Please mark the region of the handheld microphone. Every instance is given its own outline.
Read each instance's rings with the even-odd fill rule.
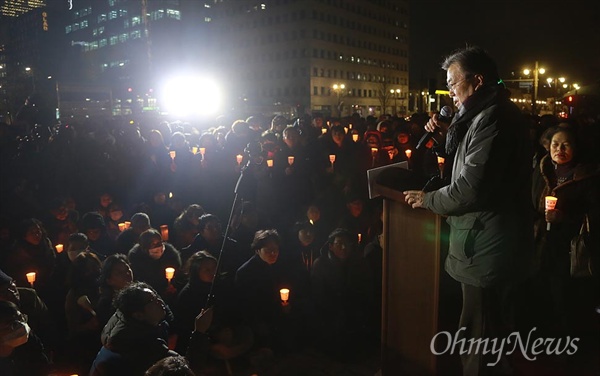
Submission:
[[[443,106],[439,114],[438,118],[440,122],[450,123],[452,119],[453,115],[453,109],[449,106]],[[434,136],[435,132],[429,132],[425,133],[419,141],[416,147],[417,150],[421,148]]]

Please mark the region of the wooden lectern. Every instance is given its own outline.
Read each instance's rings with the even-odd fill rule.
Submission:
[[[383,221],[382,320],[382,375],[432,375],[457,373],[455,369],[451,372],[446,364],[449,359],[434,355],[430,348],[432,339],[440,330],[457,331],[458,313],[445,314],[451,304],[439,303],[448,301],[442,295],[446,294],[449,278],[443,270],[443,261],[448,250],[442,234],[447,233],[447,225],[442,217],[424,209],[412,209],[404,200],[403,190],[419,189],[423,187],[422,180],[410,176],[407,170],[401,171],[401,167],[393,167],[383,166],[380,171],[368,171],[370,197],[383,196]],[[460,294],[456,305],[460,309]]]

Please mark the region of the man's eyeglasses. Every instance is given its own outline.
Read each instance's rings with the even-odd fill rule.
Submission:
[[[447,90],[454,90],[454,87],[458,84],[468,79],[470,77],[468,77],[463,78],[463,79],[453,83],[449,83],[445,86],[449,89]]]

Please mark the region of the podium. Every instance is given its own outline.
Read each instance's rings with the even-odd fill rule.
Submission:
[[[368,172],[370,198],[383,196],[383,221],[382,320],[381,337],[382,375],[423,375],[460,374],[460,360],[453,357],[435,355],[431,350],[431,342],[435,335],[443,329],[453,334],[457,328],[461,302],[460,291],[451,294],[451,287],[458,287],[443,270],[443,262],[447,253],[447,241],[448,227],[442,217],[424,209],[414,209],[405,203],[402,191],[423,188],[423,180],[402,167],[390,165]]]

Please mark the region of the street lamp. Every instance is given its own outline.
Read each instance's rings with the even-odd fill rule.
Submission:
[[[550,88],[553,84],[554,86],[554,98],[553,115],[557,115],[557,105],[559,90],[558,82],[562,83],[563,85],[566,79],[564,77],[560,77],[556,78],[548,77],[546,80]]]
[[[535,62],[535,67],[533,71],[533,80],[534,92],[532,98],[532,114],[535,115],[537,114],[536,104],[538,91],[539,81],[539,75],[545,73],[545,69],[539,67],[538,61]],[[523,73],[528,76],[532,71],[527,68],[523,70]]]
[[[343,94],[343,92],[345,88],[345,84],[341,83],[341,84],[334,83],[332,87],[337,96],[337,102],[338,116],[341,117],[342,111],[342,103],[340,99]]]

